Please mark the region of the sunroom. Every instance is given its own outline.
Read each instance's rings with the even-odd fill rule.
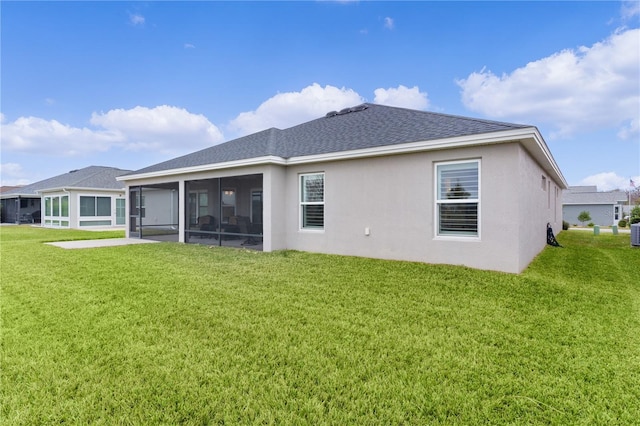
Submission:
[[[262,251],[263,235],[263,174],[249,174],[236,176],[184,180],[184,192],[180,192],[181,182],[173,182],[129,187],[130,212],[129,223],[129,236],[134,237],[166,241],[183,241],[187,243],[250,248]],[[182,209],[179,197],[183,197]],[[181,231],[185,237],[180,238]]]

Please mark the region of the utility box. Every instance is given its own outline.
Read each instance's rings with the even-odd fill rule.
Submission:
[[[635,223],[630,226],[631,232],[631,245],[635,247],[640,247],[640,223]]]
[[[611,229],[612,229],[613,236],[614,235],[618,235],[618,227],[617,225],[613,225]]]
[[[594,230],[594,234],[595,236],[599,235],[600,231],[600,229],[599,225],[595,225],[593,229]]]

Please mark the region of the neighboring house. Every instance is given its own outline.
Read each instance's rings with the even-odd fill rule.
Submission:
[[[14,190],[19,188],[23,186],[24,185],[20,185],[16,186],[0,186],[0,193],[2,193]]]
[[[572,225],[581,224],[578,218],[579,214],[584,211],[588,211],[591,218],[589,222],[601,226],[610,226],[618,223],[619,220],[623,218],[623,207],[627,202],[628,198],[628,194],[622,191],[597,192],[597,186],[571,186],[563,194],[562,204],[563,206],[563,219]]]
[[[131,206],[128,218],[127,235],[131,237],[170,239],[186,242],[252,247],[268,251],[287,249],[367,257],[450,264],[518,273],[545,247],[547,222],[559,233],[561,229],[561,192],[567,185],[542,136],[535,127],[376,105],[364,104],[283,130],[272,128],[158,164],[118,177],[126,183]],[[157,235],[164,232],[157,216],[167,211],[176,212],[175,233],[163,227],[169,237]],[[164,194],[165,205],[151,207],[148,201],[149,194]]]
[[[126,204],[124,184],[116,180],[117,177],[131,171],[109,167],[91,166],[47,179],[0,194],[3,214],[2,222],[15,223],[41,223],[46,227],[78,228],[125,226]]]

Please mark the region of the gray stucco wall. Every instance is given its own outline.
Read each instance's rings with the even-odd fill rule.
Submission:
[[[546,244],[546,223],[550,221],[556,233],[560,232],[562,215],[559,188],[518,143],[512,143],[361,159],[306,164],[285,167],[276,165],[245,167],[220,171],[206,171],[173,177],[160,177],[129,182],[130,185],[161,183],[259,173],[263,174],[264,251],[293,249],[313,252],[436,263],[464,265],[475,268],[520,273]],[[436,235],[435,213],[435,166],[439,161],[480,160],[480,183],[479,238],[443,238]],[[325,229],[321,231],[301,230],[299,225],[299,173],[325,172]],[[180,211],[184,213],[184,196],[180,196]],[[181,215],[180,234],[184,232],[185,222]],[[542,176],[546,178],[544,190],[541,183]],[[369,235],[365,235],[365,228],[369,228]]]
[[[606,205],[588,204],[584,205],[563,205],[563,218],[571,225],[583,225],[578,219],[578,215],[583,211],[589,212],[592,220],[585,222],[585,225],[591,222],[597,225],[604,226],[610,226],[615,224],[614,215],[614,206],[610,204]]]
[[[548,187],[543,191],[541,187],[541,177],[544,173],[518,143],[488,146],[299,166],[287,168],[286,188],[287,200],[286,206],[287,248],[300,250],[380,258],[465,265],[476,268],[515,272],[521,272],[546,244],[546,222],[552,222],[555,232],[559,232],[560,208],[555,183],[546,178],[551,183],[552,197],[548,197]],[[481,165],[480,238],[439,238],[435,231],[434,169],[437,162],[480,158]],[[325,171],[325,230],[321,232],[299,230],[298,174]],[[369,228],[370,236],[365,235],[365,228]]]
[[[550,177],[528,154],[524,149],[520,148],[518,154],[518,170],[511,175],[516,187],[511,187],[510,193],[513,197],[514,204],[517,208],[518,234],[519,267],[523,270],[546,245],[546,224],[550,222],[556,236],[562,231],[562,191],[558,183],[553,181]]]

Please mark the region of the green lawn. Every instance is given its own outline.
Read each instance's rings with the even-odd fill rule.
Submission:
[[[64,251],[41,243],[45,241],[119,236],[123,233],[97,233],[14,227],[1,227],[1,346],[0,421],[4,424],[335,424],[638,424],[640,412],[640,249],[630,249],[629,235],[600,235],[568,230],[557,237],[565,248],[547,248],[521,276],[465,268],[290,252],[267,253],[172,243]]]

